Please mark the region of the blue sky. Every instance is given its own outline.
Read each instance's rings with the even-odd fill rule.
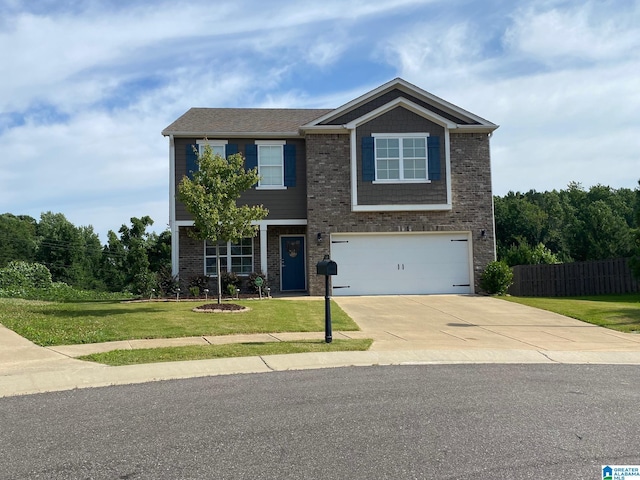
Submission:
[[[491,139],[494,193],[500,196],[512,191],[563,189],[574,180],[587,188],[598,183],[616,188],[635,188],[640,177],[640,0],[327,0],[109,1],[75,0],[0,0],[0,175],[0,211],[39,217],[43,211],[63,212],[75,225],[93,225],[104,243],[108,229],[116,230],[133,216],[151,215],[159,232],[168,225],[168,141],[159,132],[190,107],[252,107],[335,108],[397,76],[501,126]]]

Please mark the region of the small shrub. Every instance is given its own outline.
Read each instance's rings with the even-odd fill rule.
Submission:
[[[224,292],[229,292],[229,285],[233,285],[238,291],[242,284],[242,279],[234,272],[222,272],[221,276],[222,290]]]
[[[513,282],[513,273],[510,267],[503,261],[495,261],[488,264],[481,276],[479,286],[488,293],[491,294],[505,295],[509,287]]]
[[[164,267],[156,274],[156,281],[159,292],[159,295],[164,297],[169,296],[175,295],[179,286],[179,282],[177,276],[172,275],[170,268]]]
[[[209,283],[209,277],[202,275],[197,275],[189,277],[188,282],[188,287],[190,292],[192,287],[196,287],[199,293],[200,292],[207,288]]]
[[[200,288],[196,286],[192,286],[190,287],[189,288],[189,292],[190,296],[195,297],[199,297],[200,295]]]
[[[259,293],[259,288],[255,282],[256,278],[260,277],[263,281],[262,288],[263,292],[266,291],[268,284],[266,276],[261,272],[252,272],[248,278],[248,287],[251,292]]]
[[[238,290],[235,285],[234,285],[230,283],[230,284],[227,285],[227,289],[228,293],[231,297],[235,297],[237,295],[238,291]]]

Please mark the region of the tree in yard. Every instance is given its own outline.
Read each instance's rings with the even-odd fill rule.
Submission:
[[[256,236],[257,226],[251,223],[265,218],[269,211],[262,206],[237,205],[237,201],[242,193],[257,183],[259,179],[257,168],[245,170],[243,157],[239,154],[230,155],[227,159],[214,154],[210,146],[206,145],[202,154],[197,154],[197,171],[193,172],[192,178],[184,176],[178,187],[178,198],[192,215],[194,220],[194,230],[192,234],[198,239],[209,241],[216,245],[220,242],[238,242],[243,238]],[[216,248],[216,268],[218,291],[218,305],[222,296],[219,248]]]
[[[638,186],[635,191],[636,198],[635,211],[635,219],[636,227],[632,234],[633,244],[632,250],[633,254],[630,260],[630,265],[633,275],[638,279],[640,279],[640,179],[638,182]]]

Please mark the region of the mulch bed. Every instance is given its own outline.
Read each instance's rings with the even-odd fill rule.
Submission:
[[[215,303],[213,304],[207,304],[199,306],[193,309],[194,312],[207,313],[231,313],[247,311],[250,309],[240,305],[229,303],[225,303],[219,304]]]

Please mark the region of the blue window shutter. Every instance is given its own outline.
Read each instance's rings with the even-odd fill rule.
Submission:
[[[245,144],[245,164],[247,171],[253,168],[257,168],[258,164],[258,153],[257,145],[253,144]]]
[[[362,180],[365,182],[373,182],[375,179],[375,162],[374,147],[375,143],[373,137],[362,137]]]
[[[198,154],[197,154],[199,147],[198,145],[188,144],[186,147],[186,175],[189,179],[193,179],[193,173],[198,171]]]
[[[440,138],[435,136],[430,136],[427,138],[428,156],[428,179],[433,181],[434,180],[441,180],[440,161]]]
[[[296,150],[295,145],[289,144],[285,144],[283,149],[284,153],[284,185],[288,187],[296,187]]]
[[[245,144],[245,167],[247,171],[258,167],[258,149],[257,145],[253,144]],[[256,183],[254,187],[258,184]]]
[[[225,147],[225,156],[228,158],[230,156],[238,153],[238,145],[236,144],[227,144]]]

